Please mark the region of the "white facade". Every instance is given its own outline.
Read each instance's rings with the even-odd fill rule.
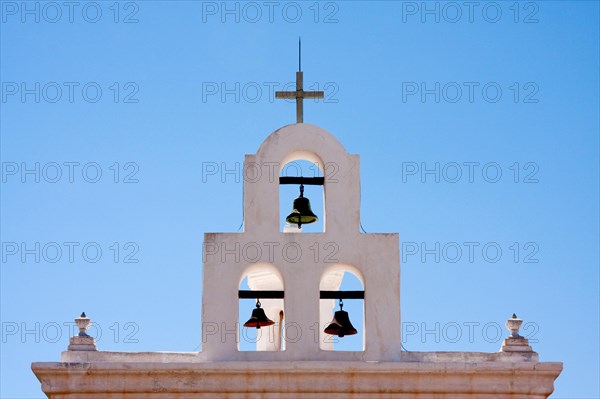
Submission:
[[[401,352],[399,238],[397,234],[360,234],[360,167],[358,155],[349,155],[333,136],[317,126],[299,123],[281,128],[269,136],[256,153],[245,157],[244,208],[244,231],[240,233],[206,233],[203,258],[202,353],[155,352],[135,353],[97,351],[93,338],[84,336],[89,320],[79,319],[84,334],[71,338],[69,349],[62,353],[61,361],[33,363],[32,368],[48,397],[53,399],[144,398],[162,399],[241,398],[374,398],[487,399],[510,398],[544,399],[552,393],[554,381],[562,370],[562,362],[539,362],[538,355],[517,332],[522,321],[515,316],[506,323],[511,332],[498,353],[456,352]],[[282,168],[290,161],[305,159],[320,165],[334,165],[335,174],[324,174],[324,233],[304,233],[292,228],[280,233],[279,176]],[[334,300],[320,300],[320,291],[337,291],[345,271],[354,274],[362,283],[364,290],[364,350],[353,352],[332,351],[331,344],[324,343],[323,327],[329,322]],[[238,289],[246,276],[251,290],[284,291],[285,299],[261,299],[269,319],[285,324],[285,333],[282,337],[280,325],[261,329],[264,334],[253,352],[239,350],[238,315]],[[334,242],[337,250],[334,258],[314,257],[314,246],[322,247]]]

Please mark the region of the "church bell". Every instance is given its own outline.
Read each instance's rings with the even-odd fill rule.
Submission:
[[[325,333],[331,335],[336,335],[341,338],[347,335],[352,335],[357,334],[357,330],[354,328],[349,319],[348,312],[343,311],[343,302],[340,298],[339,304],[340,306],[340,310],[335,312],[334,317],[332,321],[324,330]]]
[[[259,329],[263,326],[269,326],[275,324],[275,322],[269,319],[266,315],[264,311],[261,307],[261,303],[257,299],[256,308],[252,312],[251,318],[245,323],[244,322],[244,327],[253,327]]]
[[[318,217],[312,212],[310,204],[309,199],[303,196],[304,186],[300,184],[300,196],[294,200],[292,212],[286,217],[286,222],[290,224],[297,224],[300,229],[302,224],[309,224],[317,221]]]

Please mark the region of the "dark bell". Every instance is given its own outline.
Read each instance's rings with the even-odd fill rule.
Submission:
[[[297,224],[299,227],[303,224],[309,224],[317,221],[318,217],[312,212],[310,204],[309,199],[303,196],[304,187],[301,184],[300,189],[300,196],[294,200],[292,212],[286,217],[286,222],[290,224]]]
[[[291,224],[309,224],[317,221],[318,217],[312,212],[308,198],[300,197],[294,200],[293,211],[287,216],[286,221]]]
[[[346,335],[352,335],[357,334],[357,330],[353,327],[349,319],[348,312],[341,310],[335,312],[334,317],[331,323],[325,328],[324,333],[331,335],[336,335],[339,337],[343,337]]]
[[[266,315],[264,311],[265,310],[260,307],[260,303],[257,303],[256,308],[252,311],[252,315],[250,319],[245,323],[244,322],[244,327],[251,327],[259,329],[263,326],[269,326],[275,324],[275,322],[269,319]]]

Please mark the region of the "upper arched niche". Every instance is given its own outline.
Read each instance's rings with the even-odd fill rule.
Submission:
[[[279,175],[286,164],[296,160],[304,160],[314,163],[323,171],[325,200],[323,221],[327,232],[346,231],[359,233],[360,183],[360,163],[358,155],[349,154],[339,141],[330,133],[315,125],[302,123],[284,126],[269,135],[259,148],[257,154],[246,154],[244,170],[256,172],[254,177],[244,179],[244,231],[280,232],[279,197]]]
[[[318,167],[322,174],[325,172],[325,162],[315,153],[310,151],[304,150],[297,150],[291,153],[290,153],[285,156],[279,166],[279,174],[281,174],[283,170],[287,165],[296,161],[300,161],[304,160],[310,162]]]
[[[303,123],[301,124],[291,124],[283,127],[275,131],[266,138],[260,146],[256,154],[259,157],[263,159],[277,159],[281,166],[296,160],[303,159],[317,164],[321,166],[326,162],[330,162],[342,155],[348,155],[342,144],[330,133],[316,125]]]

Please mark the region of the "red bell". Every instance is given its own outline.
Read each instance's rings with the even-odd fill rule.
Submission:
[[[340,306],[340,310],[335,312],[334,317],[332,321],[324,330],[325,333],[331,335],[336,335],[341,338],[347,335],[352,335],[357,334],[357,330],[354,328],[349,319],[348,312],[342,310],[343,308],[343,302],[340,298],[339,304]]]
[[[269,326],[275,324],[275,322],[269,319],[266,315],[264,311],[261,307],[261,303],[257,299],[256,308],[252,312],[251,318],[245,323],[244,322],[244,327],[253,327],[259,329],[263,326]]]

